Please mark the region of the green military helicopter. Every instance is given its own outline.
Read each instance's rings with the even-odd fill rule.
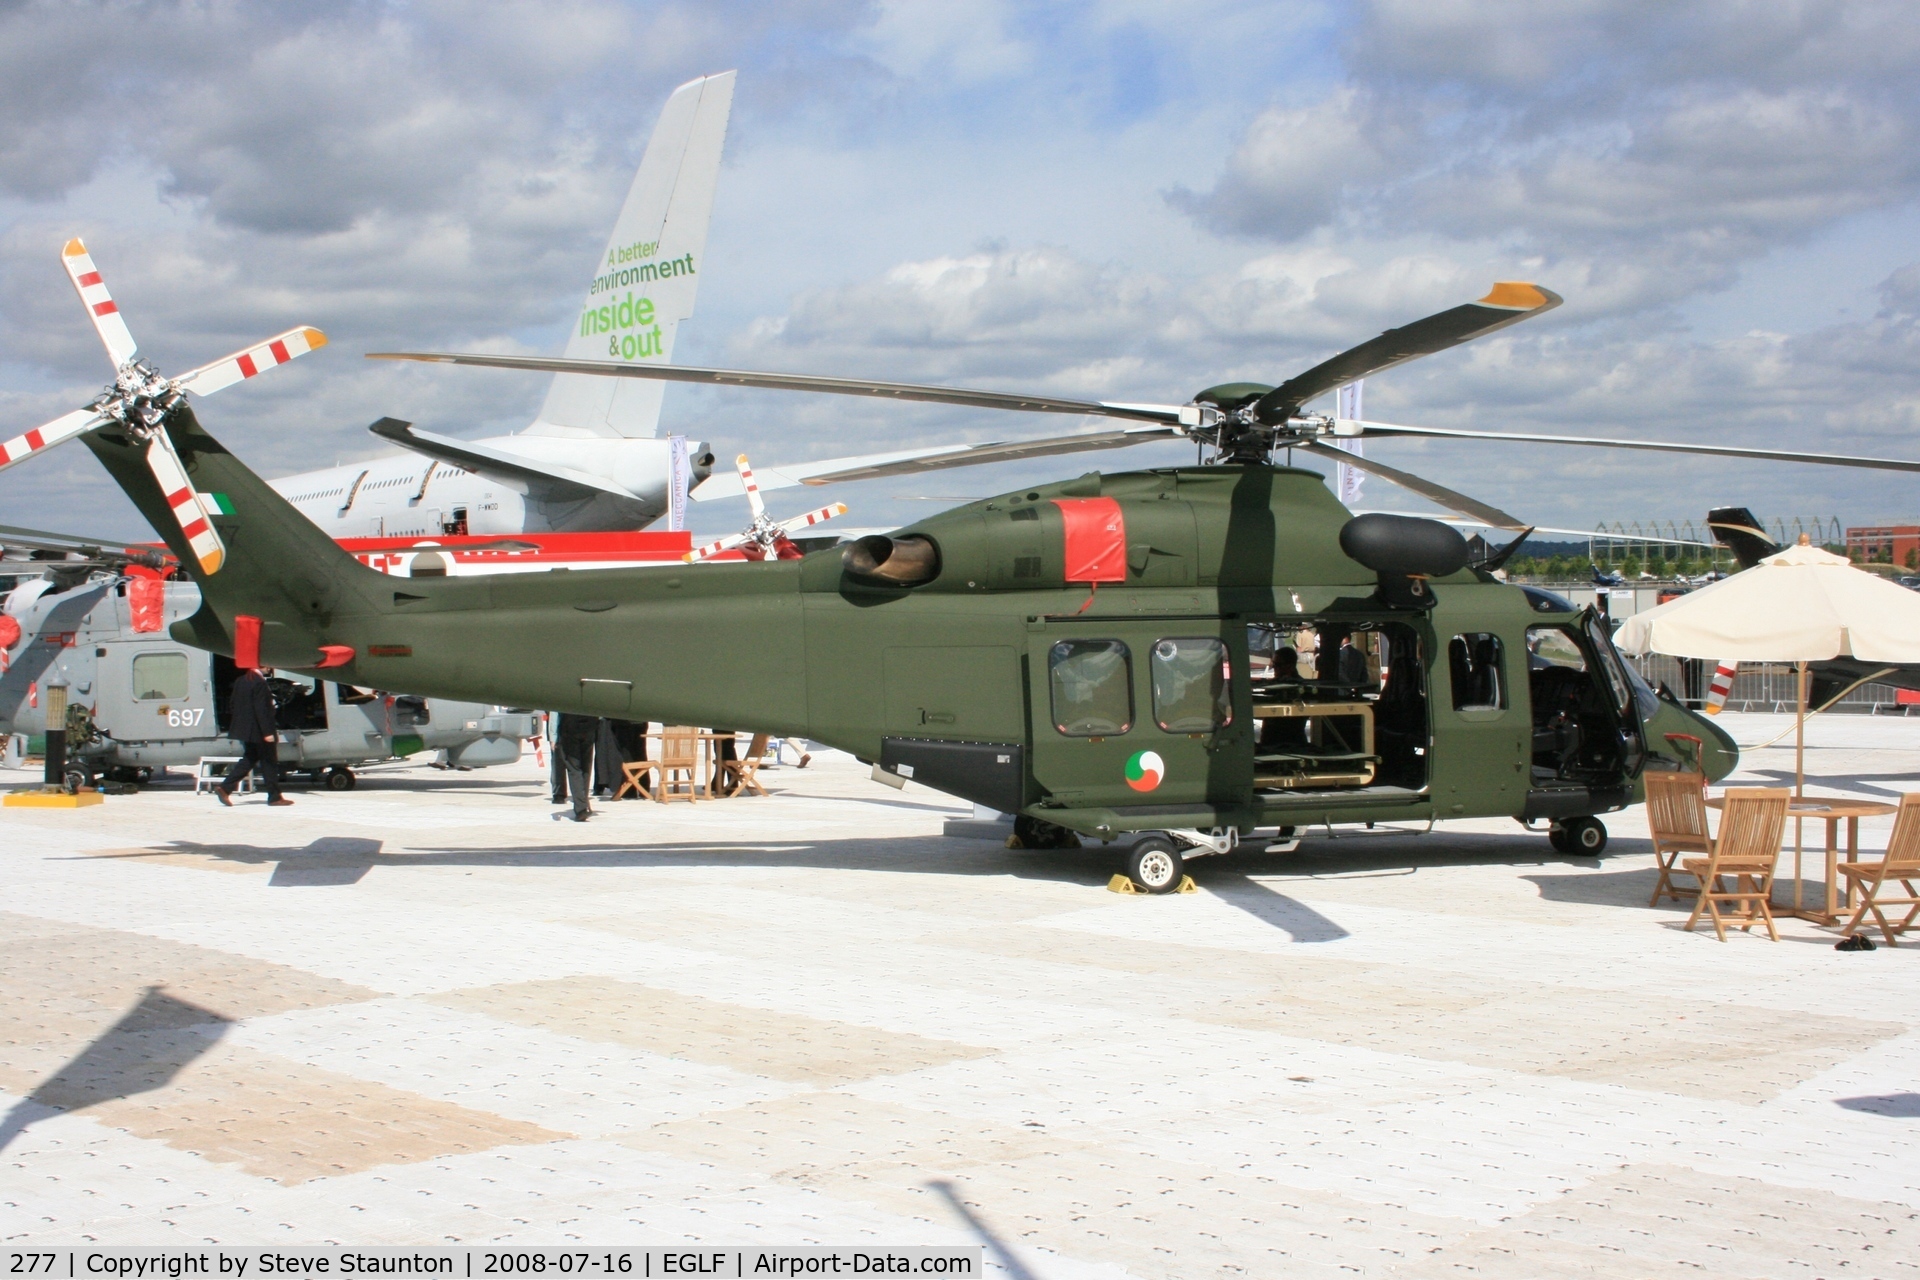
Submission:
[[[861,459],[861,475],[1180,437],[1212,449],[1210,464],[1065,479],[948,510],[899,531],[800,556],[762,519],[758,563],[400,580],[359,565],[204,431],[181,394],[123,391],[84,440],[203,588],[203,608],[173,629],[180,640],[245,660],[436,696],[801,735],[846,750],[894,780],[907,778],[1018,817],[1021,838],[1038,847],[1077,836],[1125,843],[1125,871],[1147,891],[1175,890],[1187,859],[1311,825],[1504,816],[1546,825],[1557,848],[1597,853],[1607,836],[1597,816],[1634,803],[1642,770],[1695,762],[1716,780],[1734,768],[1736,745],[1710,721],[1652,693],[1616,654],[1603,621],[1546,592],[1508,586],[1469,563],[1461,537],[1439,522],[1385,515],[1351,516],[1315,472],[1271,463],[1280,447],[1335,456],[1508,529],[1521,522],[1464,495],[1327,445],[1328,437],[1365,434],[1474,435],[1301,416],[1308,400],[1357,378],[1518,322],[1561,301],[1543,288],[1508,283],[1482,299],[1384,334],[1277,387],[1240,383],[1208,389],[1184,405],[1116,404],[779,374],[469,356],[402,357],[839,392],[1134,420],[1122,431]],[[189,546],[180,497],[164,491],[150,453],[177,454],[226,558],[211,568]],[[1920,469],[1920,464],[1674,445],[1670,449]]]

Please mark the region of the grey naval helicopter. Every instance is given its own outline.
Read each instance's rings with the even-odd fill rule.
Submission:
[[[170,625],[192,615],[201,605],[198,587],[169,577],[172,561],[150,551],[0,525],[0,577],[20,578],[0,603],[0,736],[45,734],[48,684],[59,678],[68,685],[66,786],[143,782],[171,766],[192,769],[200,758],[239,755],[240,744],[227,737],[229,689],[236,673],[231,658],[182,645],[167,634]],[[514,763],[534,729],[533,716],[476,703],[385,694],[311,676],[280,673],[269,679],[277,710],[282,766],[334,791],[353,788],[358,767],[432,751],[445,753],[440,763],[459,769]]]

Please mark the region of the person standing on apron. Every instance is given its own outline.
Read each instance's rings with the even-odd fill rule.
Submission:
[[[572,821],[583,822],[594,816],[590,804],[593,782],[593,765],[596,745],[600,731],[600,718],[572,713],[560,713],[555,755],[564,761],[565,778],[573,808]]]
[[[264,671],[249,668],[239,671],[232,688],[229,736],[243,744],[243,755],[230,768],[215,793],[224,806],[231,806],[233,792],[240,781],[257,768],[271,807],[284,807],[294,803],[282,794],[280,770],[278,766],[276,708]]]

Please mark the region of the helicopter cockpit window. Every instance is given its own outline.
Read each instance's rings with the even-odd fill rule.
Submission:
[[[1557,627],[1535,627],[1528,630],[1529,667],[1534,671],[1553,666],[1582,672],[1586,671],[1586,661],[1580,646],[1567,632]]]
[[[1069,737],[1115,736],[1127,733],[1132,726],[1133,712],[1130,650],[1119,640],[1074,640],[1056,643],[1048,653],[1053,716],[1057,731]]]
[[[1490,633],[1469,633],[1454,636],[1449,645],[1449,665],[1455,710],[1503,710],[1506,706],[1502,646],[1498,636]]]
[[[1160,639],[1152,649],[1151,668],[1155,721],[1162,730],[1175,733],[1207,733],[1231,723],[1232,715],[1227,646],[1214,637]]]
[[[189,664],[185,654],[176,652],[139,654],[132,661],[132,679],[135,700],[180,700],[189,697]]]

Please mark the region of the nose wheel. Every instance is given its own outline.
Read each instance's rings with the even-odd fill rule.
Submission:
[[[334,766],[327,769],[323,776],[325,787],[329,790],[339,792],[352,790],[356,783],[356,777],[351,770],[343,766]]]

